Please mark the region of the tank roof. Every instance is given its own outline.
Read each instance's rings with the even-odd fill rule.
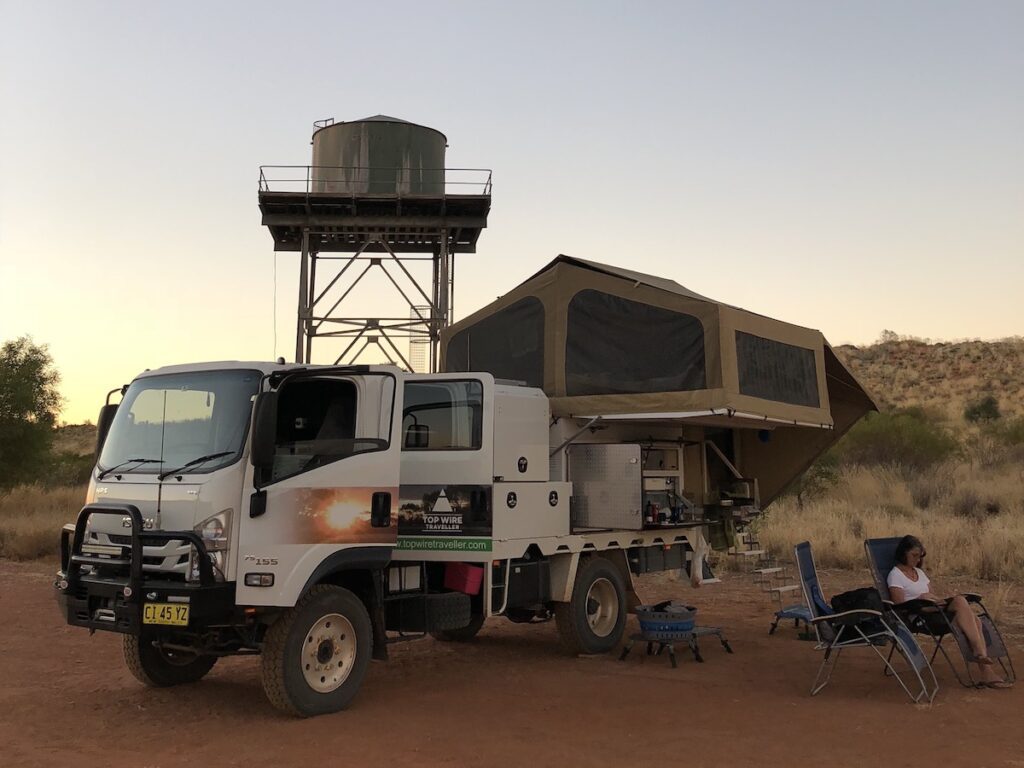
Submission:
[[[391,123],[416,127],[435,132],[445,139],[446,147],[447,145],[447,135],[435,128],[416,123],[391,116],[380,114],[356,120],[334,122],[329,124],[318,127],[313,133],[314,136],[321,131],[344,125],[351,125],[356,123],[373,122]]]
[[[408,124],[413,124],[408,121],[398,118],[381,114],[368,117],[353,121],[347,121],[350,122],[368,122],[372,121],[401,123]]]

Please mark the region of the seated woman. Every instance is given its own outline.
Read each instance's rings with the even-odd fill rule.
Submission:
[[[908,534],[898,543],[895,555],[895,564],[887,578],[887,584],[893,601],[898,604],[917,599],[928,600],[942,606],[950,616],[951,622],[958,627],[969,642],[979,667],[981,684],[994,688],[1009,688],[1012,684],[1001,679],[993,668],[993,661],[988,655],[981,622],[964,597],[958,594],[945,598],[932,593],[930,579],[921,568],[926,552],[920,540]]]

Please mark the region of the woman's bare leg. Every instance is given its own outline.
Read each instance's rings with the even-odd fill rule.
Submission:
[[[953,614],[953,622],[964,634],[977,657],[987,656],[987,648],[984,638],[981,620],[974,612],[963,596],[958,595],[951,599],[946,609]],[[978,663],[979,679],[982,683],[1001,683],[1003,679],[996,673],[991,664]]]
[[[983,683],[1003,682],[1003,677],[998,674],[993,665],[978,664],[980,679]],[[973,611],[971,613],[976,624],[978,634],[984,645],[984,635],[982,621]]]
[[[965,598],[960,594],[951,599],[947,606],[947,610],[953,614],[953,622],[962,632],[968,641],[975,655],[979,657],[987,657],[987,648],[982,630],[980,621],[971,609]]]

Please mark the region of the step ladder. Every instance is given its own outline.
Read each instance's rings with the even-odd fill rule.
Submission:
[[[802,593],[793,568],[790,564],[778,561],[766,550],[761,547],[754,533],[748,529],[738,535],[737,546],[728,553],[744,565],[752,580],[768,598],[773,608],[774,618],[768,633],[773,635],[780,622],[789,619],[793,620],[796,628],[803,622],[805,628],[800,637],[806,639],[811,637],[809,621],[811,617],[804,603]]]

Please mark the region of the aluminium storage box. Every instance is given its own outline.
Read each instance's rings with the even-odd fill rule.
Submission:
[[[638,444],[579,444],[568,447],[569,480],[573,483],[572,510],[572,529],[616,529],[639,530],[643,528],[641,509],[642,497],[642,476],[641,449]]]

